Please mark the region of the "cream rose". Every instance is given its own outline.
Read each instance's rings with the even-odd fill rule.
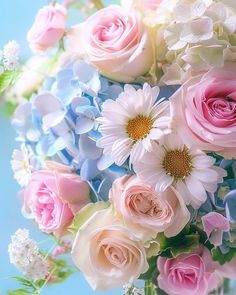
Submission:
[[[100,70],[102,74],[112,79],[124,82],[130,82],[149,71],[154,61],[153,48],[149,34],[142,21],[140,16],[133,10],[128,10],[117,5],[112,5],[100,10],[91,16],[83,23],[72,29],[68,34],[68,38],[67,51],[71,53],[75,53],[84,58]]]
[[[183,200],[177,191],[172,187],[162,192],[157,192],[149,185],[142,182],[135,176],[123,176],[114,182],[109,194],[110,199],[113,201],[115,207],[116,215],[123,220],[126,226],[141,240],[149,240],[155,237],[159,232],[163,232],[168,237],[176,236],[184,227],[189,222],[190,214]]]
[[[128,230],[125,226],[118,221],[114,220],[113,212],[111,206],[110,208],[95,212],[82,226],[77,233],[72,249],[72,258],[75,264],[84,274],[91,287],[95,290],[104,290],[112,288],[121,287],[125,284],[134,282],[139,277],[141,273],[145,273],[148,269],[148,265],[144,248],[140,242],[138,242],[132,232]]]

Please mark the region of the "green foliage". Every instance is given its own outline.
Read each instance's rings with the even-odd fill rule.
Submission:
[[[148,259],[149,268],[147,272],[143,274],[140,275],[139,279],[144,280],[151,280],[153,278],[153,274],[154,274],[156,269],[156,265],[157,257],[155,256],[152,257]]]
[[[156,295],[156,287],[151,280],[146,280],[145,283],[145,288],[144,286],[145,290],[145,295]]]
[[[29,294],[33,295],[35,294],[35,295],[39,293],[32,293],[31,291],[27,291],[26,289],[15,289],[17,290],[9,291],[6,293],[9,295],[24,295]]]
[[[162,256],[170,258],[175,257],[183,253],[191,253],[193,249],[198,247],[200,237],[198,232],[193,233],[190,226],[186,226],[177,236],[169,238],[165,237],[164,234],[159,234],[159,239],[161,255]]]
[[[54,262],[54,269],[53,276],[57,277],[56,278],[53,282],[53,284],[56,284],[61,283],[66,280],[69,276],[73,274],[73,272],[71,268],[64,259],[59,259]]]
[[[15,82],[16,80],[19,76],[21,72],[22,71],[18,70],[13,71],[7,70],[8,71],[4,71],[1,75],[0,73],[0,95],[6,91],[8,87],[12,86]]]
[[[39,293],[39,289],[37,285],[30,280],[24,277],[16,276],[15,275],[14,279],[18,281],[21,287],[21,288],[15,290],[9,291],[6,293],[9,295],[27,295],[25,294],[38,295]]]
[[[6,101],[4,104],[3,109],[4,107],[4,112],[8,117],[9,115],[9,117],[13,115],[15,110],[17,106],[17,103],[16,103],[12,101]]]
[[[221,265],[225,264],[226,262],[230,262],[236,255],[236,248],[230,248],[229,252],[227,253],[222,253],[219,247],[215,247],[217,248],[212,248],[211,253],[212,253],[212,257],[214,261],[218,261]]]

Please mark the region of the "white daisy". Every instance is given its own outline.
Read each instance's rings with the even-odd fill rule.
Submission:
[[[172,185],[177,189],[183,198],[186,204],[191,204],[194,208],[198,208],[207,200],[207,192],[214,193],[217,188],[217,184],[223,181],[223,177],[227,175],[226,171],[219,167],[214,166],[215,159],[196,149],[186,147],[175,134],[170,134],[163,137],[160,144],[155,144],[153,151],[144,155],[141,161],[134,164],[134,170],[142,180],[149,183],[154,186],[157,191],[163,191]]]
[[[21,150],[16,149],[13,151],[11,163],[12,169],[14,173],[14,177],[21,186],[23,187],[27,185],[31,177],[32,170],[34,169],[34,162],[32,158],[32,154],[24,144],[21,145]]]
[[[103,104],[102,118],[99,118],[101,125],[99,129],[103,137],[97,141],[97,146],[104,149],[104,154],[112,156],[111,157],[117,165],[122,165],[130,155],[130,164],[139,161],[143,156],[146,151],[152,151],[154,140],[159,140],[162,135],[168,132],[168,127],[170,119],[169,114],[169,101],[157,100],[159,93],[159,87],[155,87],[151,88],[146,82],[142,89],[137,90],[130,85],[125,85],[124,92],[120,94],[116,101],[108,100]]]

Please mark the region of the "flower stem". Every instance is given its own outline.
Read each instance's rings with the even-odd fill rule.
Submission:
[[[90,1],[94,4],[95,8],[99,10],[100,9],[104,8],[104,6],[103,1],[99,0],[92,0]]]

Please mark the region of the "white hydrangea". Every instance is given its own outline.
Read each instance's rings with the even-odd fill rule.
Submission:
[[[161,80],[160,84],[166,84],[170,85],[174,83],[181,84],[192,75],[218,67],[222,67],[226,61],[235,59],[236,35],[236,1],[228,0],[223,0],[219,1],[215,0],[171,0],[171,9],[167,9],[168,5],[168,0],[162,0],[154,16],[153,14],[151,23],[156,27],[158,39],[157,42],[157,52],[163,51],[163,43],[160,43],[159,36],[164,36],[166,46],[165,50],[166,52],[164,60],[160,60],[157,55],[158,64],[161,64],[164,75]]]
[[[29,238],[29,231],[26,229],[18,229],[15,234],[11,238],[11,242],[8,247],[8,251],[11,263],[15,265],[24,275],[33,280],[44,279],[48,275],[49,271],[49,267],[48,263],[40,253],[36,242]]]
[[[10,41],[4,46],[3,51],[3,63],[4,67],[8,70],[16,70],[19,66],[19,62],[20,46],[15,40],[11,40],[13,41]]]

